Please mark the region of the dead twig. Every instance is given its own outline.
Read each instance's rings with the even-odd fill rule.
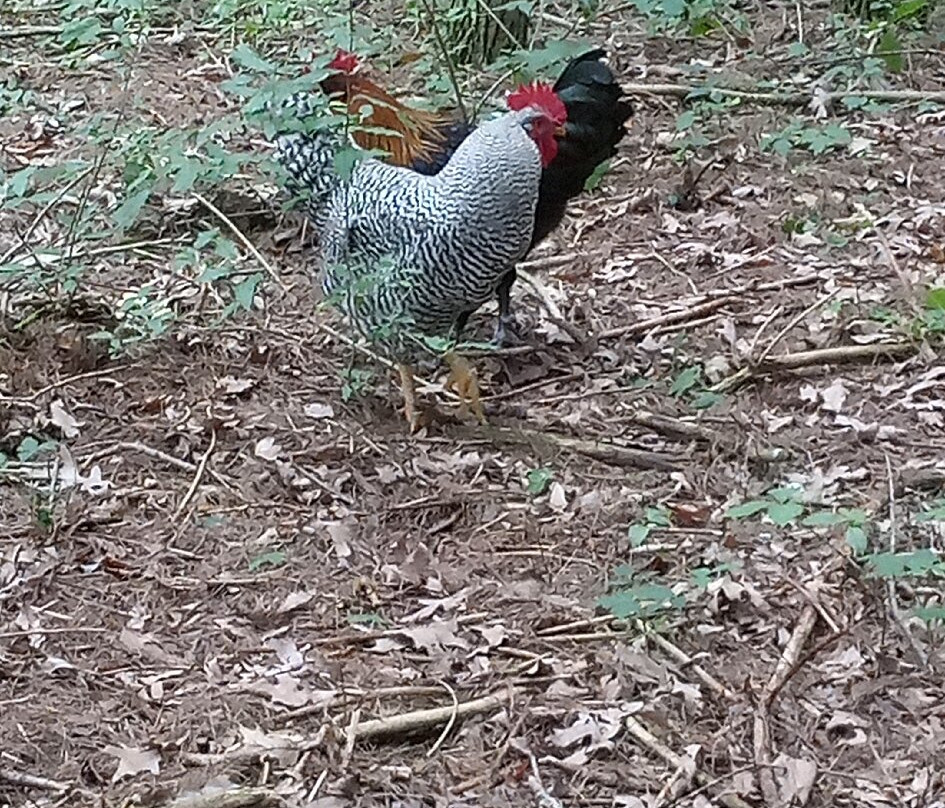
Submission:
[[[223,223],[233,234],[276,283],[283,292],[288,292],[289,288],[282,280],[273,267],[246,235],[215,205],[199,193],[193,192],[193,197]]]
[[[529,752],[528,755],[530,762],[531,773],[528,779],[528,783],[538,800],[538,804],[540,808],[563,808],[562,802],[548,792],[543,785],[537,761],[534,755]]]
[[[819,298],[812,304],[804,309],[797,315],[791,319],[785,327],[781,329],[763,350],[754,364],[759,365],[764,363],[775,347],[786,335],[808,315],[828,302],[839,293],[840,289],[836,289],[824,296]]]
[[[770,709],[779,692],[796,672],[802,659],[801,654],[817,620],[817,609],[809,602],[805,607],[786,646],[771,676],[763,689],[756,706],[753,724],[753,752],[761,789],[766,805],[775,806],[779,804],[779,794],[771,768],[772,756],[769,720]]]
[[[719,382],[711,388],[712,392],[730,392],[751,380],[768,372],[796,369],[821,365],[852,363],[865,360],[895,357],[917,353],[917,348],[914,344],[906,342],[880,342],[861,345],[849,345],[818,349],[768,357],[761,364],[743,368]]]
[[[177,507],[172,518],[173,523],[177,521],[186,509],[196,492],[204,475],[208,461],[215,448],[217,440],[217,433],[215,429],[211,431],[209,447],[200,460],[198,464],[192,481],[185,495],[180,502]]]
[[[456,720],[459,703],[454,689],[448,685],[444,680],[439,683],[446,689],[453,701],[453,711],[442,732],[437,740],[427,753],[428,758],[432,757],[441,746],[452,729],[455,724]]]
[[[588,337],[568,321],[553,300],[542,282],[530,273],[518,268],[517,275],[528,284],[544,308],[550,320],[558,327],[565,331],[577,345],[584,345]]]
[[[654,753],[677,770],[684,769],[686,761],[654,736],[639,720],[632,716],[628,716],[625,720],[625,725],[632,736],[645,748]],[[717,801],[728,808],[751,808],[746,802],[736,795],[732,794],[723,794],[716,797]],[[695,779],[699,784],[707,789],[711,787],[714,781],[703,772],[696,770]]]
[[[14,785],[29,788],[33,788],[50,791],[64,792],[70,790],[70,785],[39,776],[19,771],[6,767],[0,767],[0,780]]]
[[[687,654],[671,642],[662,636],[654,633],[649,638],[672,658],[690,671],[717,696],[731,700],[735,699],[735,694],[699,665]]]
[[[229,790],[212,790],[183,796],[164,804],[163,808],[268,808],[272,806],[280,806],[285,803],[276,793],[264,788],[236,788]]]
[[[600,339],[611,339],[626,336],[642,335],[663,326],[686,322],[716,311],[739,300],[740,296],[729,294],[694,305],[687,309],[653,317],[625,326],[604,331],[599,334]]]
[[[405,735],[422,730],[427,730],[450,721],[458,721],[472,716],[490,712],[504,706],[511,699],[511,690],[501,693],[495,694],[466,702],[443,707],[425,709],[364,722],[357,726],[357,740],[362,740]]]
[[[468,432],[469,437],[476,438],[486,437],[497,443],[503,443],[515,445],[543,445],[591,458],[610,465],[621,467],[677,471],[684,462],[682,458],[677,456],[623,446],[612,442],[577,438],[546,432],[540,432],[533,430],[492,427],[476,427],[475,432]]]
[[[814,92],[778,93],[749,91],[715,86],[705,87],[684,84],[662,83],[647,84],[637,83],[624,83],[621,88],[629,95],[643,95],[670,96],[684,99],[691,95],[708,93],[725,97],[739,98],[752,103],[791,106],[802,106],[810,103],[814,96]],[[817,98],[827,103],[831,103],[853,94],[870,100],[888,102],[925,102],[945,103],[945,91],[925,90],[856,90],[818,93]]]

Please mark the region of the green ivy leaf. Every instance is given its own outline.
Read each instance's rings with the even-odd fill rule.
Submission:
[[[782,503],[772,503],[767,510],[767,515],[776,526],[783,527],[789,524],[804,512],[804,506],[796,502],[786,502]]]
[[[864,529],[857,525],[852,525],[847,528],[845,535],[845,540],[848,546],[854,551],[855,555],[860,556],[864,554],[868,547],[868,540],[867,535]]]
[[[922,620],[927,623],[938,622],[945,621],[945,607],[919,607],[914,609],[913,613]]]
[[[533,496],[539,496],[545,492],[553,479],[553,473],[550,469],[544,468],[538,468],[528,472],[527,477],[527,493]]]
[[[779,503],[797,502],[803,493],[801,489],[796,486],[783,486],[772,489],[767,492],[767,496]]]
[[[900,73],[904,68],[904,62],[902,52],[902,45],[898,36],[894,28],[887,27],[880,39],[877,45],[876,54],[882,58],[885,65],[888,70],[893,73]]]
[[[808,516],[800,523],[806,527],[822,527],[833,526],[846,523],[846,519],[841,514],[829,511],[819,511]]]
[[[252,573],[266,566],[278,567],[285,563],[286,559],[285,553],[278,551],[270,551],[257,556],[250,561],[249,569]]]
[[[678,116],[675,125],[677,133],[688,129],[695,123],[697,116],[695,110],[687,110]]]
[[[641,607],[639,600],[634,596],[630,590],[626,590],[616,593],[603,596],[598,599],[598,604],[603,608],[607,610],[615,617],[619,619],[625,619],[639,614]]]
[[[726,512],[726,517],[734,519],[740,519],[752,516],[767,509],[772,503],[767,500],[752,500],[730,508]]]
[[[584,186],[584,190],[589,192],[597,189],[600,185],[604,177],[610,169],[610,160],[605,160],[597,166],[585,182]]]
[[[644,514],[645,521],[650,525],[662,527],[671,527],[671,521],[669,512],[665,507],[660,506],[656,507],[646,507]]]
[[[244,310],[248,310],[252,309],[253,299],[257,288],[262,276],[258,273],[249,276],[241,282],[235,285],[233,290],[236,303]]]
[[[937,554],[927,548],[916,551],[899,553],[879,553],[869,556],[867,560],[873,571],[880,578],[901,577],[908,573],[912,575],[924,575],[933,570],[945,567],[939,560]]]
[[[934,310],[945,310],[945,287],[936,287],[929,290],[926,296],[926,308]]]
[[[133,193],[124,200],[112,214],[112,219],[121,230],[124,230],[131,226],[137,219],[142,209],[150,197],[151,191],[151,187],[145,187]]]
[[[628,537],[632,548],[637,548],[646,542],[651,530],[651,526],[639,523],[629,525],[628,533]]]
[[[680,396],[687,392],[697,385],[701,377],[702,372],[700,366],[692,366],[682,371],[674,381],[670,389],[670,394],[676,397]]]

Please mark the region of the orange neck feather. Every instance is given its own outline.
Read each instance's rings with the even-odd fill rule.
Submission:
[[[417,159],[428,155],[443,145],[445,138],[441,128],[452,120],[449,114],[423,111],[406,106],[389,93],[364,77],[338,74],[326,78],[322,85],[324,91],[330,95],[340,96],[347,104],[349,115],[360,120],[363,127],[388,130],[394,134],[356,130],[353,134],[356,143],[363,149],[382,149],[390,154],[389,162],[395,165],[408,166]],[[361,112],[366,107],[370,107],[368,114],[361,120]]]

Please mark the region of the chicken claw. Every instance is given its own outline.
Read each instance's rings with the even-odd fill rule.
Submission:
[[[404,414],[409,426],[411,434],[419,430],[420,424],[420,414],[417,408],[415,380],[412,369],[409,365],[399,364],[397,366],[400,375],[401,385],[404,401]]]
[[[476,371],[466,359],[451,352],[446,354],[444,358],[450,367],[450,371],[445,384],[445,389],[455,391],[461,400],[459,412],[462,416],[470,407],[480,424],[485,425],[486,421],[481,401]]]

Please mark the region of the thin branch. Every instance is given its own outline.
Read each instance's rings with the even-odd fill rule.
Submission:
[[[371,739],[394,736],[400,737],[421,730],[425,730],[452,721],[458,721],[474,715],[488,713],[505,705],[511,697],[511,690],[466,702],[449,706],[420,710],[359,723],[356,733],[357,740]]]
[[[639,83],[622,84],[623,91],[629,95],[652,95],[677,97],[683,99],[693,95],[714,94],[742,99],[759,104],[794,106],[802,106],[808,104],[814,97],[813,92],[775,93],[747,91],[723,87],[665,83],[644,84]],[[840,100],[848,96],[853,95],[870,100],[890,102],[919,102],[928,101],[938,103],[945,103],[945,91],[929,90],[849,90],[828,92],[817,95],[818,99],[828,103]]]
[[[682,457],[629,447],[608,441],[584,439],[533,430],[504,428],[486,426],[476,428],[475,432],[470,432],[469,437],[476,439],[488,438],[500,444],[523,445],[543,444],[557,450],[562,450],[594,459],[610,465],[622,467],[675,471],[680,469],[684,462]]]
[[[429,19],[434,36],[445,63],[448,75],[455,97],[457,107],[462,117],[463,123],[468,122],[469,119],[453,62],[437,22],[436,11],[432,4],[431,0],[421,0]]]
[[[234,224],[230,218],[211,202],[200,194],[195,192],[191,195],[223,223],[243,245],[283,291],[287,292],[289,288],[282,280],[268,261],[242,231]]]
[[[71,788],[68,784],[56,781],[50,779],[4,767],[0,767],[0,780],[18,786],[50,791],[65,792]]]
[[[211,429],[210,443],[208,448],[202,457],[197,467],[192,481],[186,493],[175,510],[172,521],[176,522],[187,507],[195,494],[203,477],[209,459],[216,446],[217,438],[217,433],[215,429]]]
[[[761,789],[766,805],[775,806],[780,804],[777,786],[771,768],[772,756],[769,719],[770,709],[779,692],[796,672],[802,660],[801,654],[817,621],[817,611],[813,605],[809,603],[804,608],[792,634],[771,676],[763,689],[758,701],[753,722],[753,748]]]

